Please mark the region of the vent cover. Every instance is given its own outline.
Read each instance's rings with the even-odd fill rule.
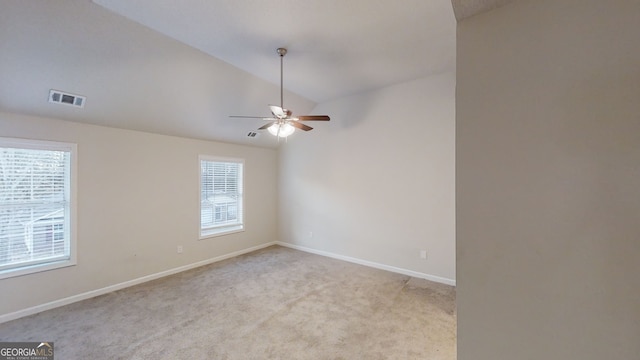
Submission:
[[[51,89],[49,95],[49,102],[51,103],[67,105],[76,107],[83,108],[86,101],[86,97],[79,95],[73,94]]]
[[[255,132],[252,131],[247,134],[247,137],[251,138],[255,138],[259,137],[260,134],[256,132]]]

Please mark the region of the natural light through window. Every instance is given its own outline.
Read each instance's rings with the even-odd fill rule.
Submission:
[[[243,230],[244,226],[243,219],[243,160],[218,158],[214,157],[200,156],[200,238],[220,235]]]
[[[75,256],[73,236],[73,198],[76,144],[18,139],[0,138],[0,279],[75,264]]]

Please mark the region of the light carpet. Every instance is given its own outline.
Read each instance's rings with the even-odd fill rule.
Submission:
[[[418,359],[451,360],[456,359],[456,319],[454,287],[277,246],[258,251],[6,323],[0,325],[0,341],[54,341],[56,360],[91,359]]]

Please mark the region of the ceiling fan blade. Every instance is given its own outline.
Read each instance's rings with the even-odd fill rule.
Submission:
[[[301,116],[297,116],[298,120],[303,121],[329,121],[330,119],[330,117],[326,115],[305,115]]]
[[[287,115],[286,111],[282,107],[275,105],[269,105],[269,107],[273,115],[277,118],[282,119],[286,117]]]
[[[228,116],[233,118],[248,119],[264,119],[262,120],[272,119],[262,116],[252,116],[234,115],[230,115]]]
[[[299,129],[306,131],[312,130],[313,128],[304,124],[300,123],[296,121],[289,121],[288,123],[293,126]]]
[[[266,117],[248,116],[228,116],[231,118],[241,118],[256,119],[260,119],[266,121],[275,121],[279,119],[271,117]]]
[[[264,130],[268,128],[274,124],[276,122],[274,121],[270,121],[270,122],[266,124],[259,128],[257,129],[260,130]]]

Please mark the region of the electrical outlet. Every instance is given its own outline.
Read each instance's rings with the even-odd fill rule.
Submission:
[[[426,261],[427,257],[427,250],[421,250],[420,253],[420,257],[421,259],[425,259]]]
[[[177,253],[181,254],[182,252],[183,254],[183,246],[179,245],[177,247]]]
[[[309,231],[308,236],[310,238],[314,237],[313,236],[313,232],[311,231]]]

